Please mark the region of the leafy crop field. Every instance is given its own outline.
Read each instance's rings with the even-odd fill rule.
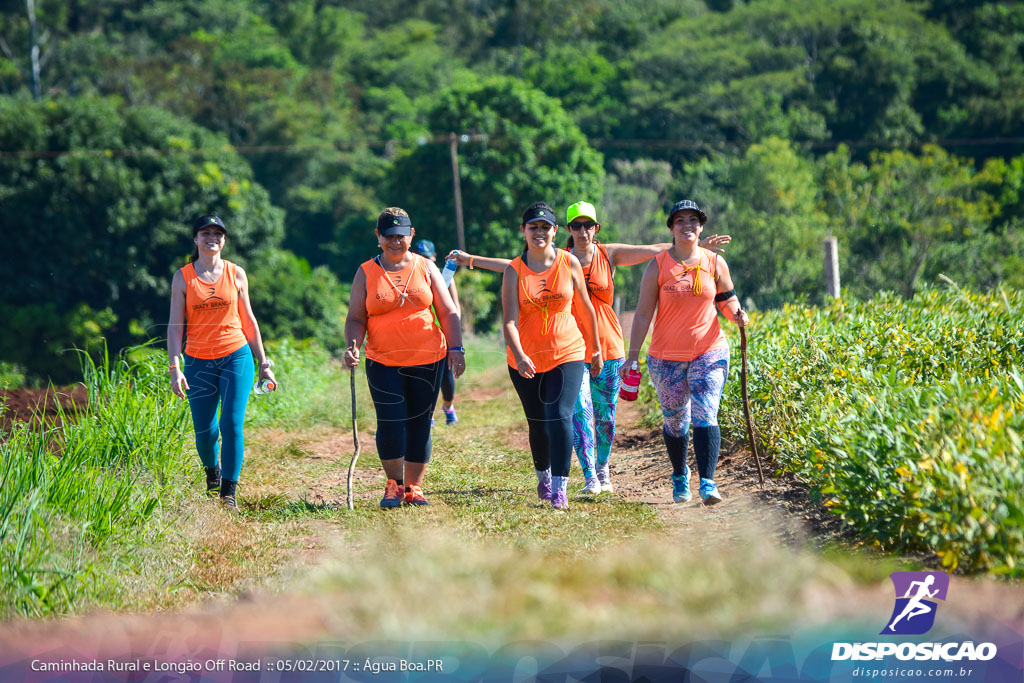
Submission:
[[[924,291],[908,301],[885,292],[866,302],[840,300],[821,308],[793,305],[755,317],[749,329],[750,396],[760,443],[779,471],[792,472],[866,540],[887,550],[925,552],[946,569],[1024,576],[1024,469],[1021,464],[1024,423],[1024,328],[1020,315],[1024,302],[1021,292],[974,293],[954,289]],[[739,378],[739,342],[733,338],[732,374],[723,403],[723,429],[745,439]]]

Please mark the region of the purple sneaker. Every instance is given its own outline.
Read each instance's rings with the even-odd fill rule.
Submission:
[[[564,510],[569,510],[569,505],[567,495],[567,489],[568,477],[564,477],[552,476],[552,494],[551,501],[553,509]]]
[[[552,497],[552,491],[550,470],[535,470],[538,478],[537,493],[540,500],[545,501],[550,501]]]

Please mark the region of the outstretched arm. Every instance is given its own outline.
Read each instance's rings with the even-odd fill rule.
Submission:
[[[450,260],[454,259],[460,266],[468,266],[472,268],[478,267],[500,273],[504,272],[506,267],[512,262],[508,259],[478,256],[459,250],[453,250],[446,256],[446,260]]]
[[[620,376],[625,378],[633,361],[638,361],[641,349],[647,334],[657,306],[658,294],[658,268],[657,263],[649,263],[645,270],[640,287],[640,295],[637,307],[634,314],[630,335],[629,353],[626,361],[620,366]]]

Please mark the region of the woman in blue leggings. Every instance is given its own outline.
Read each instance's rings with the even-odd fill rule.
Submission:
[[[188,399],[194,425],[197,450],[205,468],[208,494],[215,495],[219,491],[221,501],[228,508],[237,510],[236,489],[244,456],[244,418],[247,401],[254,377],[254,353],[259,363],[259,378],[275,381],[263,348],[260,331],[249,301],[247,276],[243,269],[221,257],[227,233],[223,220],[213,214],[199,217],[193,226],[194,252],[190,263],[175,273],[172,285],[168,340],[169,368],[172,390],[179,397]],[[185,336],[184,367],[178,365]],[[222,442],[218,458],[218,436]]]

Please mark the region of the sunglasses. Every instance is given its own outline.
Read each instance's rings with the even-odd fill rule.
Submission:
[[[580,229],[588,230],[593,228],[599,224],[593,221],[589,221],[587,222],[573,222],[569,223],[567,227],[571,230],[582,230]]]

